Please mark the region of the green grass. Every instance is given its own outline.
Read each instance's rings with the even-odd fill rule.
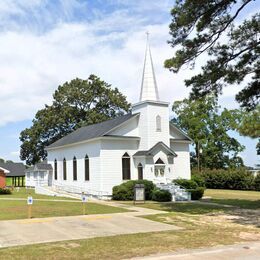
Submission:
[[[256,191],[248,191],[228,190],[219,190],[207,189],[205,192],[204,196],[209,196],[212,198],[211,201],[212,202],[220,204],[232,205],[233,206],[246,209],[260,209],[260,192]]]
[[[220,199],[238,199],[251,200],[255,201],[256,200],[260,200],[260,191],[248,191],[234,190],[230,190],[212,189],[206,189],[204,195],[205,196],[209,196],[213,198]]]
[[[73,202],[43,201],[34,201],[32,208],[32,217],[35,218],[56,217],[61,216],[66,216],[81,215],[83,210],[82,209],[82,203],[78,202]],[[26,201],[0,200],[0,220],[24,219],[28,217],[28,207]],[[126,212],[126,209],[89,202],[86,205],[86,214],[100,214],[113,213]]]
[[[40,199],[59,200],[74,200],[76,199],[66,198],[64,197],[50,196],[38,194],[36,194],[34,189],[19,188],[19,192],[15,187],[14,189],[10,195],[0,195],[0,199],[3,198],[28,198],[26,197],[31,196],[35,199]]]
[[[33,189],[29,189],[21,188],[18,193],[15,189],[11,195],[0,195],[0,220],[4,220],[21,219],[28,217],[28,208],[26,199],[30,194],[34,199],[34,203],[32,207],[32,217],[37,218],[65,216],[81,215],[83,211],[82,207],[82,203],[78,200],[60,197],[49,196],[36,194]],[[89,202],[86,202],[86,214],[101,214],[112,213],[127,212],[128,210],[116,207]],[[48,200],[46,201],[41,201],[36,199]],[[19,199],[25,199],[23,200],[17,200]]]
[[[143,207],[157,210],[161,210],[169,212],[177,212],[191,214],[195,215],[198,214],[202,214],[218,212],[223,212],[227,209],[226,208],[221,206],[215,205],[206,204],[199,203],[201,204],[189,202],[175,203],[170,202],[168,203],[163,203],[149,202],[147,203],[138,205],[139,207]]]
[[[177,204],[173,208],[171,204],[157,203],[148,203],[140,206],[151,207],[157,209],[167,209],[169,213],[145,216],[145,218],[152,220],[175,225],[183,228],[183,230],[163,232],[143,233],[90,239],[41,244],[0,249],[0,254],[3,259],[9,260],[52,259],[58,260],[63,259],[112,259],[110,260],[123,259],[160,253],[172,252],[177,250],[207,247],[219,245],[224,245],[247,241],[251,235],[253,241],[260,234],[260,229],[253,226],[242,225],[235,222],[233,220],[229,221],[222,217],[224,208],[214,206],[202,205],[203,210],[199,212],[198,204],[185,203]],[[247,238],[243,238],[243,234],[247,234]],[[225,211],[224,214],[230,214]]]

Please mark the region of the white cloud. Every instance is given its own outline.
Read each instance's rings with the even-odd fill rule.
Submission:
[[[148,26],[144,16],[133,16],[126,8],[114,11],[110,15],[101,13],[96,16],[100,19],[94,19],[88,22],[64,22],[64,19],[53,25],[51,29],[38,33],[25,27],[0,31],[0,100],[2,109],[0,111],[0,125],[33,118],[37,110],[44,107],[44,103],[51,103],[52,95],[57,86],[76,77],[87,78],[92,72],[121,90],[131,102],[136,102],[139,95],[145,46],[145,31],[150,30],[151,46],[159,90],[161,99],[170,102],[187,97],[190,90],[185,87],[184,80],[199,71],[199,67],[192,71],[188,69],[182,70],[176,75],[163,68],[164,60],[174,55],[174,50],[166,43],[169,38],[168,27],[170,20],[165,23],[159,23]],[[5,13],[6,17],[13,12],[24,14],[26,8],[33,12],[35,17],[45,15],[47,21],[51,14],[51,10],[42,8],[48,1],[4,1],[0,3],[0,14]],[[78,1],[59,1],[62,5],[62,16],[72,16],[73,10],[81,7]],[[236,103],[230,101],[234,95],[234,89],[224,90],[223,102],[225,106],[226,99],[231,107]],[[145,8],[145,1],[141,1],[138,5],[131,4],[134,9]],[[164,1],[161,7],[170,8],[169,1]],[[202,64],[205,58],[201,57],[198,63]],[[159,8],[156,4],[149,7],[154,9]],[[120,0],[121,5],[124,5]]]

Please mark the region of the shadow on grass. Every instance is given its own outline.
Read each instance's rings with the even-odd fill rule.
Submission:
[[[191,214],[206,214],[216,212],[222,212],[226,210],[227,209],[221,206],[208,204],[184,203],[160,203],[156,205],[160,206],[158,208],[158,209],[163,210],[170,212],[177,212]]]
[[[237,199],[211,199],[211,203],[212,202],[224,205],[229,205],[237,207],[244,209],[260,209],[260,200],[254,200],[256,201],[251,200]]]

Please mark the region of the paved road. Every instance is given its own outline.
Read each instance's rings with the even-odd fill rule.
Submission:
[[[181,229],[175,226],[152,221],[138,217],[136,216],[161,213],[159,211],[135,207],[131,207],[131,210],[136,210],[136,212],[131,212],[110,214],[64,217],[41,218],[18,220],[0,221],[0,247],[6,247],[39,243],[59,241],[78,239],[83,239],[97,237],[110,236],[124,234],[129,234],[143,232],[153,232],[171,230],[177,230]],[[111,203],[110,205],[115,205]]]
[[[247,243],[228,246],[221,246],[210,248],[199,249],[193,250],[186,250],[181,252],[169,254],[149,256],[145,257],[133,258],[131,259],[140,260],[195,260],[199,260],[203,259],[212,260],[224,260],[222,259],[229,260],[229,259],[236,260],[260,260],[260,241]]]

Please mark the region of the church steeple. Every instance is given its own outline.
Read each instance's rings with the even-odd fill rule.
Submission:
[[[149,42],[149,34],[147,31],[147,40],[146,47],[144,64],[142,80],[140,97],[139,101],[159,101],[159,97],[157,85],[154,71],[153,64],[150,47]]]

